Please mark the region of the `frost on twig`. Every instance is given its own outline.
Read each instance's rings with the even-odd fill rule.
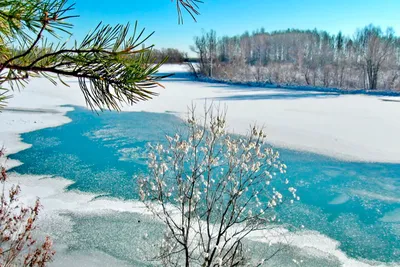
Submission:
[[[24,207],[20,202],[18,198],[21,192],[19,185],[13,185],[10,189],[6,190],[6,184],[8,177],[5,166],[0,165],[1,172],[0,177],[0,182],[2,186],[0,205],[0,266],[30,266],[41,267],[46,266],[52,259],[55,253],[52,249],[52,241],[48,236],[42,244],[32,236],[37,226],[38,216],[41,206],[38,198],[32,207]],[[4,149],[0,149],[0,158],[4,158]]]
[[[205,115],[202,119],[195,115],[195,108],[190,109],[184,131],[173,136],[166,136],[166,142],[162,144],[150,145],[150,149],[148,165],[149,171],[148,175],[139,177],[139,190],[140,198],[150,210],[155,215],[166,225],[165,239],[161,242],[160,260],[166,266],[237,266],[245,263],[257,266],[262,264],[251,260],[249,253],[245,253],[245,239],[254,234],[262,234],[270,230],[276,219],[274,208],[286,202],[290,203],[299,199],[295,188],[289,185],[289,181],[284,177],[287,167],[279,158],[279,153],[265,143],[266,136],[262,129],[253,127],[247,137],[227,134],[225,112],[218,111],[212,106],[205,109]]]

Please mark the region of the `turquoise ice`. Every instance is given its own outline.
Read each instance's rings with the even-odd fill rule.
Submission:
[[[298,189],[302,201],[279,211],[281,221],[299,227],[303,224],[306,229],[317,231],[341,242],[340,248],[352,257],[387,262],[400,262],[400,164],[365,163],[342,161],[316,154],[300,152],[286,149],[279,149],[282,159],[288,166],[288,178]],[[44,174],[64,177],[76,182],[68,188],[124,199],[134,199],[138,197],[135,191],[136,183],[132,175],[146,171],[146,143],[163,140],[164,134],[171,134],[182,123],[175,115],[139,112],[127,113],[105,112],[99,115],[82,108],[77,108],[67,114],[73,121],[69,124],[28,133],[22,135],[24,142],[32,144],[32,148],[10,156],[25,163],[13,170],[23,174]]]

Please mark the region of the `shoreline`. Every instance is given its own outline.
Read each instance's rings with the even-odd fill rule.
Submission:
[[[269,83],[265,82],[245,81],[238,81],[218,79],[213,78],[205,76],[196,76],[199,78],[194,78],[194,81],[209,83],[225,84],[235,86],[255,88],[272,89],[277,89],[302,92],[311,92],[334,93],[340,95],[362,95],[382,97],[400,97],[400,91],[376,89],[377,90],[365,89],[344,89],[332,87],[323,87],[302,85],[280,84]]]
[[[23,194],[22,199],[24,203],[32,203],[38,195],[41,199],[44,207],[44,218],[52,217],[51,222],[63,220],[62,213],[93,214],[103,214],[107,216],[115,212],[120,213],[128,212],[137,216],[146,216],[151,215],[139,201],[126,201],[115,198],[103,197],[98,198],[96,194],[82,192],[73,190],[69,192],[66,188],[74,182],[64,178],[57,178],[46,175],[41,176],[23,175],[10,172],[11,182],[20,184]],[[339,249],[340,243],[318,232],[307,230],[293,233],[283,228],[278,227],[278,231],[287,233],[287,238],[291,240],[291,246],[298,248],[308,255],[313,255],[318,258],[322,258],[334,256],[346,267],[355,266],[365,267],[372,266],[399,266],[395,263],[391,264],[386,264],[379,262],[355,259],[348,257],[345,252]],[[51,114],[56,116],[60,120],[57,124],[53,121],[49,122],[42,121],[42,126],[32,129],[31,125],[26,125],[26,130],[31,131],[38,130],[42,128],[52,127],[56,127],[71,121],[66,115],[67,109],[65,113]],[[28,149],[30,145],[22,142],[20,135],[24,132],[15,133],[16,145],[24,149]],[[263,238],[265,235],[259,235],[255,234],[251,240],[263,243],[269,242]],[[74,256],[63,249],[64,244],[58,244],[61,250],[62,258]],[[62,266],[61,262],[56,259],[55,266]],[[44,115],[40,112],[32,113],[37,116]],[[96,251],[92,253],[104,253],[101,251]],[[125,265],[124,261],[117,264]],[[110,255],[105,254],[104,257],[110,257]],[[40,117],[35,118],[39,121]]]
[[[65,114],[72,109],[61,105],[68,105],[86,106],[77,88],[61,88],[61,96],[57,96],[58,91],[45,90],[41,91],[33,87],[27,96],[23,96],[25,92],[21,92],[22,100],[15,98],[7,110],[0,114],[0,126],[3,130],[0,134],[0,139],[4,144],[7,150],[7,154],[13,154],[32,146],[23,142],[20,134],[50,127],[56,127],[71,121]],[[63,212],[92,213],[97,214],[101,213],[126,212],[140,214],[144,213],[143,206],[134,201],[122,201],[118,199],[102,198],[96,198],[97,195],[83,192],[66,190],[66,187],[73,182],[64,178],[56,178],[49,176],[34,176],[13,174],[10,179],[21,184],[23,196],[21,199],[30,203],[39,195],[43,201],[45,218],[49,216],[60,223],[66,224],[73,223],[68,221],[64,222],[65,218],[60,216]],[[345,252],[339,249],[339,242],[319,233],[306,230],[289,236],[294,239],[295,248],[300,248],[311,254],[317,251],[326,257],[333,256],[337,257],[344,266],[358,266],[362,267],[373,266],[400,266],[396,263],[387,264],[380,262],[354,259],[347,256]],[[187,106],[191,102],[181,103],[176,107],[171,108],[177,101],[167,104],[158,105],[177,91],[171,86],[166,87],[172,89],[168,93],[166,98],[157,98],[148,102],[141,103],[137,106],[124,108],[124,112],[135,111],[142,111],[160,113],[171,111],[181,119]],[[233,128],[242,129],[239,134],[248,129],[248,119],[252,114],[240,115],[238,120],[231,120],[240,114],[231,109],[228,110],[228,115],[233,111],[228,118],[228,123],[232,122]],[[217,91],[212,89],[195,95],[186,96],[182,98],[178,95],[178,101],[183,102],[189,98],[196,100],[200,111],[204,101],[204,95],[211,92],[214,96],[229,95],[224,89]],[[69,260],[73,259],[76,255],[68,254],[61,246],[60,253]],[[7,161],[8,167],[18,164],[24,164],[21,162]],[[36,97],[40,101],[35,103],[29,102],[30,97]],[[306,149],[298,149],[301,151],[312,152],[313,147]],[[240,111],[242,103],[235,106],[236,111]],[[296,148],[287,144],[286,148],[298,150]],[[166,81],[167,86],[175,81]],[[349,161],[354,161],[354,157],[350,157]],[[63,266],[58,261],[56,266]],[[277,130],[281,132],[288,127]],[[66,232],[71,231],[68,225]],[[259,112],[260,105],[256,106]],[[325,155],[330,157],[337,158],[331,155]],[[183,84],[187,86],[194,86],[189,84]],[[123,265],[123,261],[117,263]],[[268,125],[267,131],[271,127]],[[316,152],[323,155],[324,153]]]
[[[346,161],[386,163],[400,163],[400,140],[397,136],[400,132],[400,126],[397,122],[400,112],[399,97],[392,97],[388,100],[376,96],[364,95],[346,95],[331,97],[319,96],[309,92],[294,93],[289,90],[279,89],[270,90],[263,88],[236,86],[220,83],[198,82],[190,78],[180,79],[180,75],[186,75],[185,66],[177,65],[166,65],[159,71],[164,73],[171,72],[178,72],[177,79],[169,78],[164,81],[165,89],[159,87],[155,90],[159,95],[149,101],[137,103],[133,106],[123,106],[121,112],[142,111],[161,113],[167,112],[172,113],[184,119],[188,107],[192,103],[197,106],[199,115],[201,115],[204,104],[213,102],[222,106],[228,106],[227,119],[229,131],[239,134],[247,134],[250,124],[263,125],[267,134],[268,143],[278,147],[314,153]],[[41,78],[32,80],[29,86],[9,100],[8,109],[25,109],[56,110],[60,106],[67,105],[87,107],[77,83],[71,82],[69,88],[61,84],[55,86]]]

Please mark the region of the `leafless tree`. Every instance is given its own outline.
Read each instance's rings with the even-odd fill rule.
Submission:
[[[217,45],[216,32],[212,30],[206,33],[199,37],[195,37],[195,45],[191,47],[192,51],[198,54],[200,62],[199,71],[201,74],[206,75],[213,78],[213,68],[216,63],[217,59]]]
[[[194,51],[199,54],[201,75],[210,76],[210,66],[214,66],[212,73],[213,78],[223,80],[243,82],[260,82],[282,84],[303,85],[352,89],[395,89],[400,90],[399,73],[400,59],[399,55],[400,47],[399,38],[395,37],[392,29],[388,29],[384,34],[380,28],[370,25],[362,29],[358,30],[353,38],[347,37],[340,32],[335,36],[324,31],[310,30],[305,31],[292,29],[268,33],[263,30],[256,31],[251,34],[247,32],[241,35],[232,37],[224,36],[217,41],[216,57],[212,57],[212,63],[206,48],[210,34],[206,33],[195,39]]]
[[[288,186],[289,182],[284,176],[286,165],[279,160],[279,153],[264,143],[266,133],[254,127],[246,137],[229,135],[226,131],[225,113],[212,108],[206,108],[204,119],[197,117],[193,108],[189,111],[187,123],[180,134],[166,137],[166,143],[151,146],[148,166],[151,173],[139,179],[141,200],[166,226],[165,238],[161,245],[160,259],[165,266],[240,266],[246,264],[253,266],[260,266],[265,259],[255,260],[245,253],[245,239],[254,233],[261,234],[271,228],[276,218],[274,208],[278,205],[299,200],[295,188]],[[277,251],[270,251],[265,254],[266,259]]]
[[[364,68],[367,78],[368,89],[377,89],[378,85],[378,76],[382,67],[382,64],[387,60],[392,47],[394,43],[394,35],[392,30],[389,28],[384,36],[381,29],[370,25],[359,31],[358,30],[357,40],[360,46],[363,59]]]

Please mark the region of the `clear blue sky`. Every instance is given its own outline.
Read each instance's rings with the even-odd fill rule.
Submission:
[[[148,32],[155,31],[155,35],[151,39],[149,44],[154,44],[158,47],[173,47],[188,51],[193,41],[193,36],[201,34],[202,29],[207,30],[213,29],[217,31],[217,36],[241,34],[247,30],[251,32],[262,27],[268,31],[285,29],[289,28],[312,29],[317,28],[332,33],[336,33],[341,30],[345,35],[353,35],[355,30],[371,23],[380,26],[384,29],[389,26],[393,27],[398,35],[400,34],[400,0],[205,0],[200,6],[200,14],[197,24],[186,14],[184,25],[178,25],[175,1],[166,0],[69,0],[76,3],[75,13],[81,16],[73,20],[75,26],[74,31],[76,39],[81,40],[84,35],[101,21],[112,24],[139,21],[139,26],[146,28]]]

